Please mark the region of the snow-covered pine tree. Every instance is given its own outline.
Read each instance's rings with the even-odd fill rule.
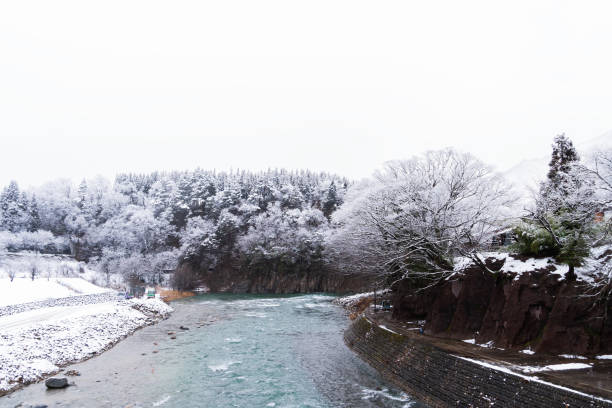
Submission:
[[[341,204],[338,198],[337,189],[334,181],[332,181],[329,186],[327,191],[327,195],[323,204],[323,212],[325,216],[329,219],[331,215],[337,208]]]
[[[33,193],[29,205],[29,221],[30,219],[29,231],[37,231],[41,226],[41,221],[39,213],[38,205],[34,194]]]
[[[20,194],[18,185],[15,181],[11,181],[7,187],[3,191],[0,195],[0,228],[6,230],[13,232],[17,232],[20,230],[22,217],[22,212],[20,204]]]
[[[570,139],[563,134],[555,137],[552,147],[552,152],[547,179],[541,183],[534,210],[529,213],[528,220],[536,229],[535,234],[548,234],[550,238],[551,249],[558,262],[567,264],[569,268],[565,279],[572,280],[576,279],[575,267],[580,266],[584,257],[588,256],[590,250],[589,239],[593,224],[596,207],[592,198],[594,193],[591,181],[584,177],[584,172],[580,171],[580,159]],[[518,239],[529,238],[529,234],[517,234]]]
[[[559,183],[562,176],[569,174],[573,164],[579,161],[580,158],[570,139],[564,134],[562,134],[555,137],[552,147],[552,153],[551,160],[549,163],[549,170],[547,176],[548,181],[552,183]]]
[[[18,203],[18,206],[20,214],[19,223],[19,228],[18,226],[19,231],[24,231],[29,230],[31,222],[29,210],[30,202],[25,192],[21,192]]]

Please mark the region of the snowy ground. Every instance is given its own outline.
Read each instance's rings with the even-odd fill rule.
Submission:
[[[333,300],[333,303],[348,309],[354,306],[362,300],[362,299],[375,296],[375,292],[364,292],[366,293],[361,293],[353,295],[342,297],[337,298]],[[385,294],[389,293],[391,291],[388,289],[384,289],[386,290],[377,291],[376,296],[380,297]]]
[[[134,299],[129,301],[122,300],[87,305],[47,307],[7,316],[0,317],[0,395],[21,385],[36,381],[57,371],[61,366],[87,358],[105,350],[121,339],[137,329],[167,316],[173,310],[160,300],[151,299],[147,300]]]
[[[33,279],[22,277],[16,277],[12,282],[7,278],[0,278],[0,307],[10,305],[39,301],[49,299],[68,297],[79,295],[103,293],[109,292],[112,290],[94,285],[84,279],[78,278],[37,278]]]
[[[545,270],[551,274],[558,275],[561,280],[568,271],[568,266],[563,264],[559,264],[552,257],[520,259],[513,257],[510,253],[493,251],[481,253],[481,259],[486,259],[505,260],[500,271],[515,274],[515,280],[518,280],[523,273],[528,273],[537,270]],[[612,251],[612,246],[608,245],[592,248],[590,256],[585,259],[582,266],[576,268],[577,280],[589,283],[593,283],[597,277],[610,273],[610,269],[608,259],[605,255],[608,251]],[[468,267],[472,266],[472,261],[465,257],[457,257],[454,261],[454,273],[459,273]]]
[[[118,274],[112,274],[106,275],[91,269],[85,263],[77,261],[73,258],[63,255],[40,254],[28,252],[18,253],[0,253],[0,306],[10,304],[6,297],[9,291],[13,294],[11,302],[17,297],[18,303],[46,299],[44,298],[71,296],[77,294],[86,294],[97,293],[101,291],[100,286],[117,288],[124,287],[123,278]],[[10,281],[11,274],[17,284],[8,287],[4,284]],[[32,268],[36,270],[32,281]],[[63,291],[56,286],[65,286]],[[15,295],[16,288],[19,292],[19,296]],[[28,285],[27,281],[32,282],[32,285]],[[23,299],[24,294],[29,299]]]

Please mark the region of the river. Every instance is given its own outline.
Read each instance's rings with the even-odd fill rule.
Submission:
[[[78,370],[82,375],[70,378],[76,384],[63,390],[46,391],[43,383],[34,384],[0,399],[0,408],[43,404],[53,407],[343,407],[413,407],[422,406],[403,393],[385,383],[376,371],[363,362],[344,345],[342,334],[349,322],[343,309],[330,303],[333,297],[317,294],[293,296],[203,295],[174,302],[175,311],[170,318],[156,325],[143,328],[102,355],[67,368]],[[190,330],[180,330],[181,325]]]

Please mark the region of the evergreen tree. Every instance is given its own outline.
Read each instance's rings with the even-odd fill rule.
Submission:
[[[548,181],[554,184],[559,183],[562,176],[569,173],[571,168],[572,164],[579,161],[579,156],[573,145],[571,140],[563,134],[562,134],[555,137],[552,147],[553,150],[551,160],[549,163],[549,171],[547,175]]]
[[[19,219],[18,221],[19,225],[18,230],[29,230],[30,224],[31,223],[29,210],[30,204],[27,196],[25,192],[21,192],[18,204],[19,212]]]
[[[16,232],[19,230],[21,223],[21,218],[22,212],[20,208],[20,194],[18,186],[15,181],[11,181],[9,185],[5,188],[0,196],[0,207],[1,215],[0,224],[1,228],[12,232]]]
[[[338,197],[336,186],[334,181],[332,181],[328,189],[326,198],[323,204],[323,212],[326,217],[330,218],[332,213],[336,210],[340,203]]]
[[[595,209],[591,206],[593,191],[591,186],[577,171],[580,159],[570,139],[563,134],[555,137],[552,147],[552,153],[547,180],[541,183],[535,209],[528,218],[533,225],[518,235],[524,248],[533,239],[532,245],[541,241],[535,237],[544,238],[550,245],[539,246],[538,252],[544,250],[551,252],[557,261],[568,265],[567,280],[576,280],[575,269],[589,253],[588,237],[592,232]]]
[[[41,221],[39,213],[38,205],[34,194],[30,200],[29,211],[29,216],[30,222],[29,231],[37,231],[41,226]]]

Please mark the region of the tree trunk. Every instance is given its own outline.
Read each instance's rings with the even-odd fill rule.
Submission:
[[[575,281],[577,277],[576,273],[575,275],[574,265],[569,265],[569,267],[568,271],[565,276],[567,282],[568,281]]]

